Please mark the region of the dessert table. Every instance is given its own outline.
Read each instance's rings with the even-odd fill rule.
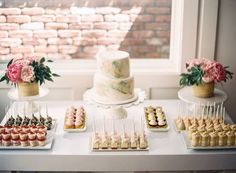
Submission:
[[[140,117],[140,114],[143,114],[143,106],[156,105],[162,106],[166,114],[171,129],[167,132],[147,132],[149,144],[149,151],[111,152],[90,152],[89,139],[92,133],[92,116],[100,116],[97,114],[97,108],[91,105],[87,105],[81,101],[55,101],[47,102],[50,116],[57,119],[57,127],[53,145],[50,150],[0,150],[0,170],[25,171],[157,171],[190,170],[236,170],[236,150],[191,150],[187,149],[180,133],[176,132],[174,127],[173,120],[177,116],[178,110],[178,100],[148,100],[139,105],[127,108],[128,116],[132,115]],[[64,116],[66,108],[73,105],[76,106],[84,105],[85,108],[88,115],[87,126],[87,131],[78,133],[68,133],[63,131]]]

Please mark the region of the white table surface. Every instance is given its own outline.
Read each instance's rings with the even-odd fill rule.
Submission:
[[[48,102],[49,112],[52,116],[58,120],[58,125],[53,146],[51,150],[37,151],[39,150],[0,150],[0,170],[11,170],[34,171],[151,171],[192,170],[227,170],[236,169],[236,150],[224,150],[204,151],[188,150],[185,145],[181,135],[174,130],[173,123],[173,118],[177,116],[178,109],[177,106],[178,105],[177,100],[151,100],[145,102],[137,107],[128,108],[127,110],[129,115],[135,115],[139,116],[143,111],[143,106],[152,105],[159,105],[163,107],[169,121],[170,128],[169,132],[148,132],[149,142],[149,151],[137,152],[91,152],[89,148],[89,138],[92,132],[92,115],[99,116],[97,110],[94,106],[85,104],[81,101],[58,101]],[[63,125],[65,110],[72,105],[77,106],[84,105],[88,115],[87,131],[82,133],[67,133],[63,131]]]

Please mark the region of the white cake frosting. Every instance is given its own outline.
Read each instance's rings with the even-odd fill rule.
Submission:
[[[94,80],[93,83],[94,85],[95,99],[100,101],[110,103],[108,102],[124,101],[134,97],[134,80],[133,76],[130,76],[129,61],[129,55],[127,52],[117,51],[107,51],[109,52],[104,52],[99,54],[97,58],[98,64],[98,68],[97,72],[94,76]]]
[[[130,76],[129,61],[129,55],[127,52],[119,51],[108,51],[106,52],[100,53],[97,59],[98,65],[98,69],[99,73],[101,73],[109,77],[114,78],[126,78]]]

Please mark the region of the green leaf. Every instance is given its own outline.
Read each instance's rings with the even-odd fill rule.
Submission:
[[[7,65],[7,68],[12,64],[13,60],[12,58]]]
[[[53,62],[53,60],[48,59],[47,62]]]
[[[60,77],[61,76],[55,73],[52,73],[52,76],[56,77]]]
[[[0,80],[0,82],[4,81],[5,79],[6,81],[5,74]]]
[[[40,59],[40,64],[43,64],[45,62],[45,58],[44,57]]]

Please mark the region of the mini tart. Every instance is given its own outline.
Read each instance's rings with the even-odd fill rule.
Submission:
[[[2,145],[5,146],[10,146],[11,144],[11,140],[9,139],[2,139]]]
[[[18,139],[12,139],[12,145],[15,146],[19,146],[20,144],[20,140]]]
[[[11,138],[11,134],[6,132],[5,130],[3,133],[2,131],[2,139],[5,140],[10,140]]]

